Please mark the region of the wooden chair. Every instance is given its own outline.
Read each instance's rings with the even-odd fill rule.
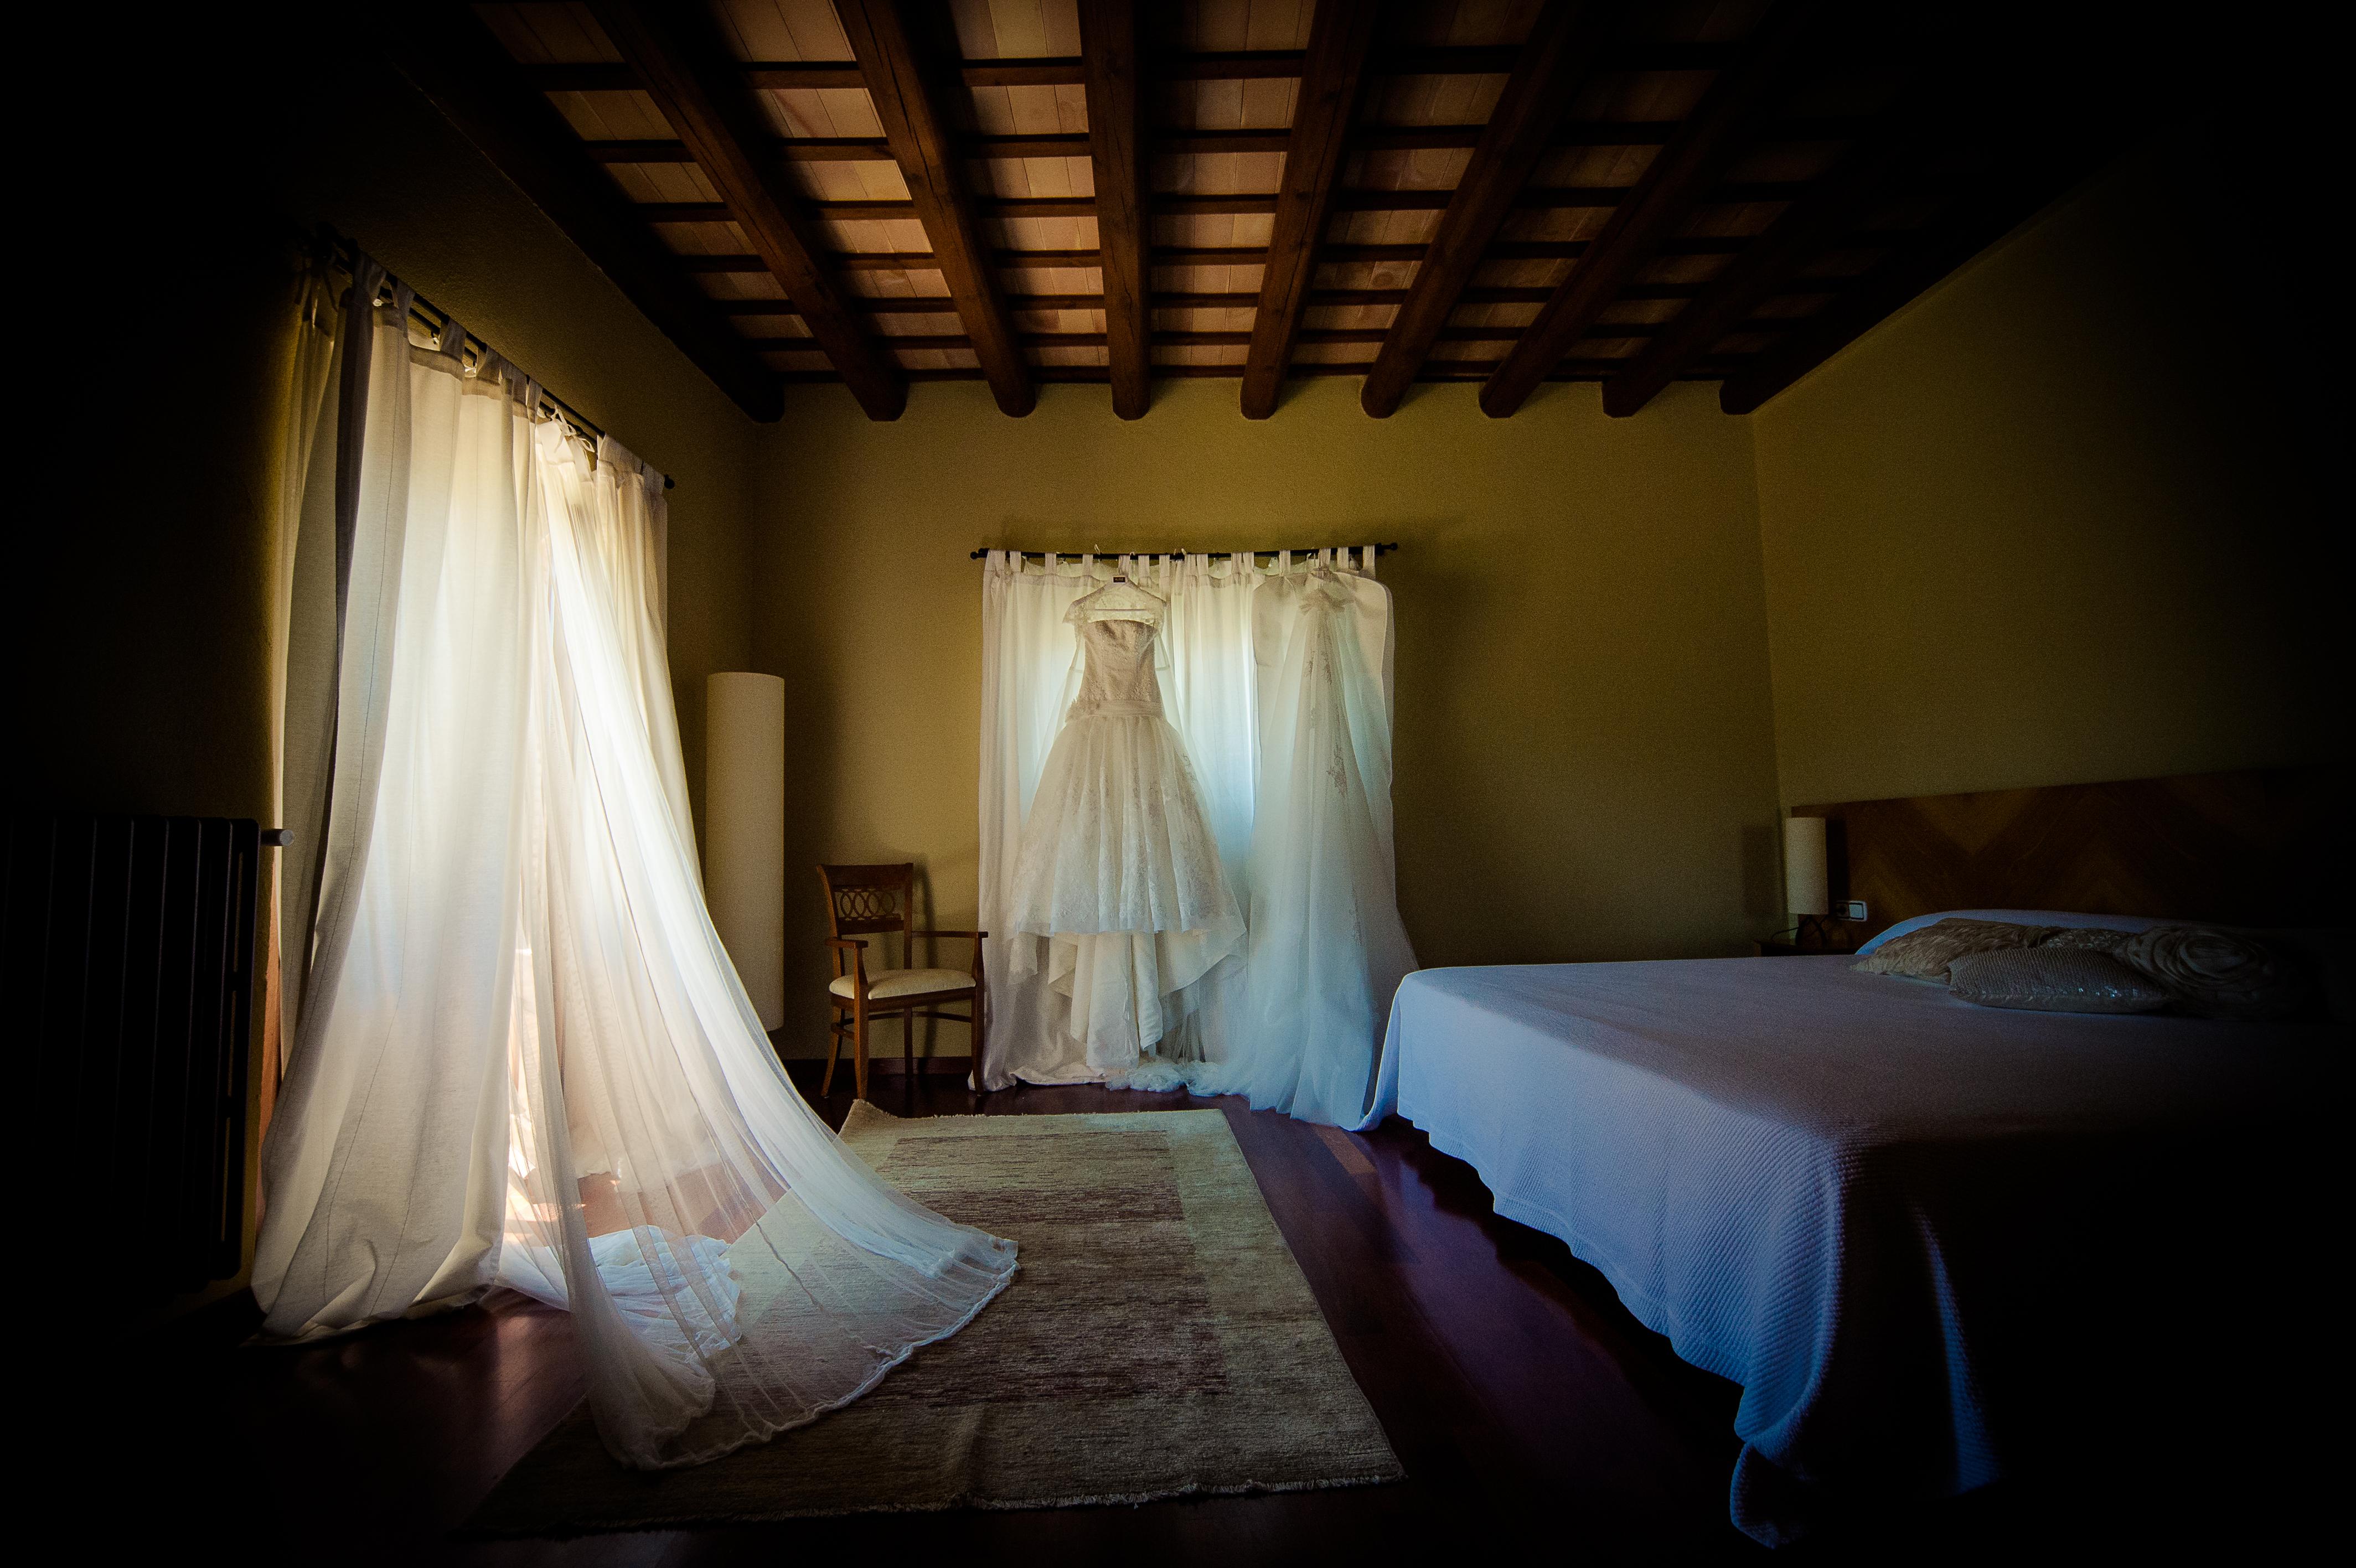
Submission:
[[[833,1011],[821,1094],[829,1093],[842,1040],[848,1035],[853,1044],[856,1094],[867,1099],[870,1019],[896,1012],[904,1018],[904,1057],[909,1072],[916,1072],[913,1046],[914,1022],[917,1016],[971,1024],[972,1057],[978,1070],[984,1055],[985,995],[981,931],[916,930],[913,925],[914,863],[876,865],[821,865],[818,867],[826,889],[831,934],[825,942],[833,954],[836,974],[830,983],[829,1001]],[[969,971],[914,967],[914,938],[961,937],[974,942]],[[867,933],[901,933],[903,967],[870,970],[866,965]],[[961,1001],[969,1007],[967,1016],[938,1010]]]

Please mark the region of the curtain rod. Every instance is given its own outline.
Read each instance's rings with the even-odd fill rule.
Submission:
[[[1023,559],[1045,560],[1052,556],[1089,556],[1116,559],[1125,556],[1134,559],[1163,555],[1182,557],[1192,554],[1221,555],[1237,554],[1274,556],[1284,552],[1299,556],[1313,556],[1325,549],[1361,549],[1368,547],[1358,545],[1294,548],[1288,552],[1276,549],[1259,549],[1246,550],[1095,550],[1061,549],[1051,551],[1004,549],[1003,553]],[[1397,551],[1402,547],[1397,542],[1372,545],[1377,557]],[[995,546],[969,551],[969,560],[984,560]]]
[[[323,242],[327,261],[353,278],[359,251],[356,241],[346,238],[327,223],[320,223],[316,240]],[[547,407],[594,440],[603,438],[606,432],[541,384],[539,389]],[[412,289],[411,293],[411,314],[438,337],[445,330],[452,317]],[[495,354],[512,366],[514,362],[469,332],[465,339],[479,355]],[[665,491],[675,488],[675,481],[667,474],[663,475]]]

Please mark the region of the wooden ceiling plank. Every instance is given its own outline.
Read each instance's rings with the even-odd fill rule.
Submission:
[[[1630,196],[1614,208],[1613,216],[1481,391],[1480,405],[1491,417],[1510,417],[1588,329],[1737,156],[1772,91],[1782,83],[1802,43],[1824,8],[1825,0],[1780,0],[1738,62],[1720,74],[1672,141],[1655,156]]]
[[[1622,0],[1549,0],[1521,50],[1511,76],[1444,210],[1361,392],[1362,408],[1374,418],[1387,417],[1397,410],[1536,165],[1549,147],[1579,87],[1594,70],[1622,15]]]
[[[1783,288],[1805,266],[1844,241],[1888,193],[1898,173],[1922,155],[1937,96],[1911,90],[1875,129],[1859,138],[1821,181],[1788,208],[1698,294],[1629,368],[1604,384],[1603,400],[1606,414],[1619,419],[1633,415],[1731,331],[1740,330],[1755,307]]]
[[[780,178],[774,160],[760,158],[754,151],[769,134],[746,97],[742,76],[704,19],[687,8],[668,6],[656,0],[593,0],[593,13],[614,43],[632,63],[643,85],[722,197],[721,206],[741,227],[870,418],[894,420],[905,408],[906,382],[872,342],[828,265],[822,236]]]
[[[780,379],[739,336],[718,309],[673,263],[670,253],[633,211],[633,205],[587,155],[569,123],[531,83],[471,8],[454,8],[449,29],[392,28],[387,33],[398,68],[494,165],[543,211],[688,357],[751,418],[766,422],[781,417]]]
[[[1150,283],[1147,261],[1151,229],[1144,176],[1144,101],[1138,52],[1137,0],[1081,0],[1078,17],[1087,74],[1085,91],[1105,301],[1106,337],[1115,412],[1123,420],[1141,419],[1151,406]]]
[[[1364,4],[1325,3],[1316,6],[1290,135],[1242,390],[1242,409],[1247,418],[1266,419],[1274,413],[1313,276],[1316,255],[1328,216],[1381,5],[1367,0]]]
[[[856,58],[873,105],[909,188],[914,207],[998,406],[1010,417],[1026,416],[1035,405],[1036,390],[1009,315],[970,190],[965,181],[958,134],[943,110],[895,0],[839,0],[835,9]]]

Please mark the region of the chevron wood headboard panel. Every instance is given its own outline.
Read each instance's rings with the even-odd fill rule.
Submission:
[[[1794,808],[1794,815],[1826,816],[1833,898],[1866,900],[1871,918],[1843,928],[1858,942],[1906,917],[1950,909],[1995,908],[2073,911],[2268,926],[2350,925],[2356,850],[2351,830],[2349,770],[2317,766],[1834,804]]]

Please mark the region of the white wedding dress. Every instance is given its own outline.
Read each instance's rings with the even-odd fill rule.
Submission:
[[[1184,1019],[1188,988],[1242,944],[1245,922],[1222,865],[1182,739],[1166,719],[1155,667],[1161,613],[1152,596],[1134,590],[1117,610],[1078,602],[1066,617],[1077,624],[1082,667],[1078,691],[1045,761],[1022,833],[1010,902],[1016,979],[1044,969],[1052,989],[1071,999],[1069,1030],[1092,1067],[1115,1072],[1135,1064]]]

